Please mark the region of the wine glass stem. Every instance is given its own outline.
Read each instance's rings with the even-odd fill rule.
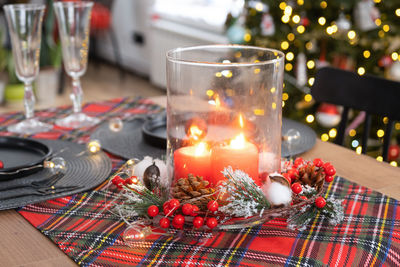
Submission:
[[[78,78],[73,78],[72,83],[73,88],[73,92],[70,97],[73,103],[73,109],[74,113],[80,113],[82,109],[82,100],[83,94],[81,86],[80,79]]]
[[[25,113],[26,119],[29,119],[34,117],[34,113],[35,97],[33,93],[32,84],[30,83],[26,83],[24,84],[25,88],[24,97],[24,101]]]

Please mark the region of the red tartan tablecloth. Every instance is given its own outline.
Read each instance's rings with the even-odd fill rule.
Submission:
[[[22,207],[19,211],[30,223],[59,246],[61,250],[79,264],[85,266],[174,265],[178,266],[195,265],[213,266],[224,265],[256,266],[260,265],[299,266],[342,266],[346,265],[359,266],[400,266],[400,212],[398,201],[339,177],[326,188],[326,195],[344,199],[345,215],[343,223],[334,227],[329,225],[319,217],[315,218],[306,230],[300,232],[287,229],[285,219],[275,219],[261,226],[218,233],[200,246],[198,238],[180,240],[172,237],[161,237],[143,243],[143,247],[131,248],[124,245],[121,235],[125,229],[125,224],[107,210],[110,206],[110,196],[105,183],[92,191]],[[145,99],[117,99],[105,102],[85,105],[84,111],[105,120],[111,117],[132,113],[156,112],[161,109]],[[55,128],[52,132],[34,135],[34,138],[63,139],[79,142],[86,142],[94,129],[70,130]],[[67,106],[35,113],[44,121],[53,122],[55,118],[62,116],[69,111]],[[24,117],[19,113],[0,115],[1,134],[7,135],[4,127]],[[114,171],[122,165],[123,161],[112,155]]]

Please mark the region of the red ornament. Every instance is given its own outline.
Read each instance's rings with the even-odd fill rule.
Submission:
[[[304,164],[304,162],[303,158],[299,157],[294,161],[294,162],[293,166],[297,168],[298,167]]]
[[[192,211],[191,216],[197,216],[199,211],[200,210],[198,206],[194,205],[192,205],[192,209],[193,207]]]
[[[316,158],[313,160],[313,164],[317,167],[322,167],[324,163],[320,158]]]
[[[207,219],[206,224],[206,225],[211,229],[215,228],[218,224],[218,222],[216,218],[212,217],[211,217]]]
[[[325,176],[325,181],[329,183],[333,181],[334,180],[334,176],[330,176],[329,175]]]
[[[289,177],[290,177],[291,180],[297,179],[295,178],[299,175],[299,171],[295,168],[290,169],[288,172],[287,171]]]
[[[397,159],[399,157],[400,151],[400,147],[397,145],[391,145],[389,146],[388,155],[388,159],[389,161],[393,161]],[[2,169],[2,164],[1,167]]]
[[[0,159],[0,169],[4,168],[4,164]]]
[[[179,215],[177,215],[173,218],[172,225],[176,228],[182,228],[183,224],[184,226],[185,220],[185,219],[183,215],[177,214]]]
[[[119,175],[117,175],[112,179],[112,183],[117,186],[118,185],[125,182],[124,181]]]
[[[183,205],[182,208],[182,213],[185,215],[191,215],[193,211],[193,205],[192,205],[188,203],[187,203]]]
[[[213,212],[217,211],[219,206],[217,202],[215,201],[209,201],[207,205],[207,209],[212,212]]]
[[[282,173],[282,176],[288,180],[291,185],[292,180],[289,176],[289,174],[287,173]]]
[[[302,188],[301,184],[296,182],[297,183],[293,183],[291,187],[292,191],[296,194],[298,194],[302,192]]]
[[[179,200],[175,199],[171,199],[170,201],[169,199],[169,205],[168,205],[170,209],[178,209],[180,205],[180,204]]]
[[[151,205],[150,207],[149,205],[147,212],[149,216],[154,217],[158,215],[159,213],[159,208],[155,205]]]
[[[198,229],[202,227],[204,224],[204,218],[200,217],[195,217],[193,221],[193,226]]]
[[[303,17],[305,18],[302,18],[300,23],[302,23],[300,24],[306,27],[310,25],[310,21],[307,17]]]
[[[168,228],[170,225],[170,221],[169,219],[164,217],[165,218],[161,218],[159,222],[160,226],[163,228]]]
[[[322,197],[317,197],[315,201],[315,205],[319,208],[323,208],[326,204],[326,200]]]
[[[173,214],[175,210],[171,209],[170,209],[169,205],[169,201],[166,201],[163,205],[163,211],[166,216],[168,216],[173,215]]]
[[[328,166],[325,168],[324,168],[326,175],[331,176],[335,175],[336,173],[336,172],[335,168],[331,165],[329,166]]]

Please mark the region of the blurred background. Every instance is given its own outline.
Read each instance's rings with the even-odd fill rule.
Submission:
[[[312,127],[323,141],[332,141],[336,136],[342,108],[338,106],[315,102],[310,92],[316,70],[328,65],[356,72],[360,75],[371,74],[385,78],[400,81],[400,0],[277,0],[248,1],[242,0],[105,0],[95,2],[91,19],[90,57],[88,71],[82,78],[85,101],[95,101],[126,96],[156,96],[165,94],[165,51],[178,47],[217,43],[223,44],[232,43],[276,48],[285,52],[285,84],[282,104],[284,116],[300,121]],[[62,68],[61,50],[52,9],[48,7],[44,21],[39,77],[36,82],[35,91],[38,101],[37,108],[47,108],[69,103],[70,83]],[[0,13],[0,112],[22,110],[23,86],[15,76],[3,9]],[[362,121],[366,114],[353,109],[346,132],[346,146],[361,154]],[[368,154],[381,161],[381,146],[388,118],[373,117],[372,131],[368,141]],[[399,165],[400,123],[396,122],[394,127],[389,154],[389,162],[394,166]],[[52,5],[53,1],[42,0],[28,1],[0,1],[0,5],[31,2]],[[221,75],[221,79],[230,79]]]

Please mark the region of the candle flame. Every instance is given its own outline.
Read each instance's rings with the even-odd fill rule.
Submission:
[[[203,130],[202,130],[196,125],[192,125],[189,129],[189,136],[190,136],[195,140],[199,140],[199,139],[202,135],[203,134]]]
[[[242,114],[239,114],[239,124],[241,128],[244,128],[244,120]]]
[[[240,134],[230,141],[230,144],[231,148],[236,149],[241,149],[245,147],[245,141],[246,143],[245,137],[243,133],[240,133]]]
[[[200,156],[204,155],[207,151],[207,144],[205,142],[201,142],[197,144],[195,148],[195,156]]]

